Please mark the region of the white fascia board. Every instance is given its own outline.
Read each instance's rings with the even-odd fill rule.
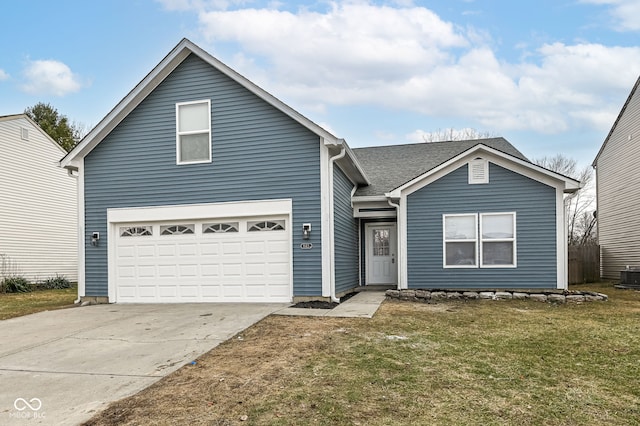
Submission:
[[[323,138],[327,142],[340,145],[338,138],[320,126],[310,120],[232,69],[190,41],[185,38],[130,92],[107,115],[75,148],[61,160],[61,167],[67,167],[76,157],[84,157],[98,144],[174,70],[190,53],[194,53],[203,60],[226,75],[230,78],[311,131]]]
[[[79,157],[84,157],[90,152],[135,108],[187,57],[191,51],[185,47],[185,39],[175,48],[130,92],[90,131],[80,143],[61,160],[61,167],[68,167],[73,160]]]
[[[369,202],[387,202],[388,197],[385,193],[385,195],[365,196],[356,196],[352,197],[352,203]]]
[[[399,198],[402,192],[409,194],[421,188],[464,165],[474,156],[481,155],[491,162],[502,167],[553,187],[561,186],[564,192],[574,192],[582,187],[580,182],[518,158],[494,149],[482,144],[479,144],[474,147],[458,155],[425,173],[384,195],[391,198]]]
[[[125,208],[112,208],[107,210],[107,222],[112,223],[131,223],[147,221],[168,221],[175,220],[215,218],[230,218],[255,216],[258,211],[260,216],[281,215],[291,215],[292,209],[292,199],[279,199],[277,200],[255,200],[235,202],[210,203],[202,204],[176,205],[156,206]]]
[[[338,141],[338,138],[320,126],[310,120],[266,91],[211,55],[207,52],[187,39],[184,39],[178,46],[184,45],[184,46],[214,67],[265,101],[281,111],[317,135],[328,141]]]

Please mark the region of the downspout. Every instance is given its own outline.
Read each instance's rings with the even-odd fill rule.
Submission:
[[[402,288],[401,283],[402,270],[401,265],[402,260],[401,253],[401,226],[400,222],[401,218],[400,205],[393,202],[391,198],[388,198],[387,201],[390,206],[395,208],[396,210],[397,229],[396,236],[396,248],[397,254],[396,258],[398,263],[397,265],[398,277],[398,289]]]
[[[334,229],[334,179],[333,169],[335,161],[343,158],[346,154],[346,149],[344,145],[341,145],[341,150],[339,154],[330,158],[329,163],[329,185],[330,189],[329,206],[329,221],[330,259],[329,258],[330,266],[330,297],[332,302],[340,302],[339,298],[336,297],[335,280],[335,269],[334,265],[335,257],[335,250],[334,246],[335,242]]]

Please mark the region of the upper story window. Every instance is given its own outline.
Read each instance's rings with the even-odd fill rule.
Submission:
[[[199,101],[180,103],[176,104],[176,122],[177,136],[176,140],[177,158],[177,164],[187,164],[211,162],[211,105],[209,100]]]

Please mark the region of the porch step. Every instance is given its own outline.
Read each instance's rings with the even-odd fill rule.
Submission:
[[[383,292],[387,290],[393,289],[397,289],[397,285],[364,285],[366,286],[361,286],[356,288],[355,291],[358,292],[372,291]]]

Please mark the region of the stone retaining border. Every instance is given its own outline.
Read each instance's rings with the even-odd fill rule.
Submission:
[[[445,290],[406,289],[402,290],[387,290],[385,294],[387,299],[395,299],[424,302],[428,303],[432,301],[447,300],[529,300],[559,304],[566,303],[577,303],[597,301],[608,301],[608,296],[601,293],[585,291],[564,291],[564,292],[520,290],[514,291],[507,290],[501,291],[463,291]]]

